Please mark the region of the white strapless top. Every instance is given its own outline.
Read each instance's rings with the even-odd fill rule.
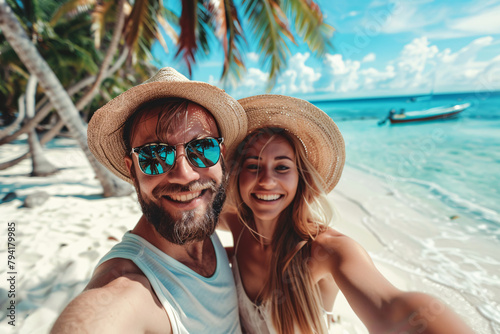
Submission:
[[[271,313],[268,302],[257,305],[248,297],[244,289],[240,274],[238,265],[235,254],[232,260],[232,268],[236,287],[240,319],[243,333],[254,334],[276,334],[272,320]]]
[[[239,236],[234,248],[234,255],[231,260],[234,279],[236,287],[239,311],[241,325],[243,334],[277,334],[273,324],[269,302],[265,302],[259,305],[255,304],[247,295],[243,285],[236,256],[239,243],[243,230]],[[323,310],[325,323],[328,323],[327,316],[332,313]],[[295,334],[300,334],[299,330],[295,329]]]

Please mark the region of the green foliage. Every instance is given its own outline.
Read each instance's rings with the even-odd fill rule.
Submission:
[[[113,97],[137,82],[141,82],[153,74],[151,48],[157,39],[167,51],[167,45],[162,32],[177,45],[176,55],[183,58],[191,75],[193,63],[210,53],[214,38],[218,40],[224,49],[224,60],[221,79],[225,87],[236,85],[245,71],[243,52],[248,49],[240,18],[241,12],[250,25],[250,34],[257,42],[258,49],[254,51],[260,54],[260,62],[269,72],[268,90],[273,87],[279,74],[286,68],[289,54],[288,43],[295,43],[289,21],[294,23],[293,28],[310,49],[318,55],[322,55],[332,48],[331,39],[334,29],[324,21],[320,8],[313,0],[242,0],[235,6],[235,0],[208,1],[204,0],[182,0],[182,12],[180,17],[163,5],[163,1],[149,0],[136,0],[125,3],[126,20],[123,29],[120,47],[115,58],[124,50],[128,50],[128,60],[124,68],[103,82],[101,89],[104,95]],[[88,76],[97,73],[111,40],[117,16],[116,1],[110,0],[58,0],[7,0],[41,54],[48,63],[64,86],[68,87]],[[17,109],[17,97],[24,92],[29,73],[0,33],[0,62],[2,66],[0,73],[0,103],[3,113],[14,114]],[[99,94],[89,108],[98,107],[107,100]]]
[[[91,21],[89,16],[82,15],[62,18],[56,22],[51,23],[51,16],[62,3],[58,1],[42,1],[33,0],[21,2],[10,1],[13,10],[40,53],[58,77],[63,85],[68,87],[84,77],[97,71],[96,63],[98,63],[101,56],[95,49],[89,35]],[[0,40],[0,61],[2,68],[0,75],[0,102],[5,107],[5,112],[12,115],[17,112],[17,99],[24,92],[29,74],[11,47],[1,35]]]
[[[295,22],[295,29],[300,37],[305,41],[311,50],[316,52],[320,56],[325,54],[325,52],[333,48],[331,41],[334,32],[334,28],[324,22],[322,13],[318,5],[311,0],[289,0],[283,2],[284,11],[292,18],[292,22]]]
[[[278,3],[273,0],[259,0],[253,1],[245,0],[244,3],[246,16],[249,18],[252,31],[258,42],[259,48],[262,51],[261,58],[262,63],[270,68],[268,90],[274,86],[277,76],[286,65],[287,56],[290,54],[287,44],[287,39],[295,43],[293,36],[288,27],[286,18]]]
[[[243,75],[245,68],[242,56],[240,51],[246,44],[242,27],[238,15],[237,10],[232,0],[225,0],[224,2],[220,2],[223,7],[223,13],[226,15],[218,21],[220,27],[219,34],[222,38],[225,56],[224,61],[223,71],[221,79],[226,87],[231,86],[235,86],[239,80]]]

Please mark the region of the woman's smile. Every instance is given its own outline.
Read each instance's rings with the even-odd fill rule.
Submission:
[[[253,142],[247,148],[241,172],[239,176],[239,187],[241,196],[246,205],[252,210],[256,223],[260,221],[276,222],[279,216],[290,204],[294,199],[297,189],[299,175],[297,170],[295,153],[290,143],[285,138],[278,135],[273,136],[265,135]]]
[[[283,195],[279,194],[261,194],[255,193],[251,195],[259,200],[266,201],[266,202],[275,201],[283,197]]]

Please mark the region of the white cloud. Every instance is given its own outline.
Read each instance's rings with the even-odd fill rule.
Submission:
[[[220,83],[218,79],[217,81],[213,75],[209,75],[209,78],[207,82],[208,83],[215,86],[219,86]]]
[[[358,71],[361,65],[359,61],[355,61],[348,59],[344,61],[342,55],[338,54],[326,54],[323,62],[326,72],[321,86],[325,88],[320,88],[321,91],[332,91],[345,93],[356,90],[359,86],[358,78],[359,79]]]
[[[500,6],[498,0],[486,1],[470,1],[465,3],[461,2],[456,3],[452,2],[403,0],[386,1],[373,1],[365,12],[364,19],[357,23],[361,30],[376,23],[380,25],[378,32],[387,34],[410,33],[427,36],[432,39],[443,39],[490,34],[498,34],[500,30]]]
[[[264,93],[265,91],[268,80],[268,73],[266,73],[257,68],[249,68],[247,72],[240,82],[240,84],[232,91],[231,95],[237,98],[241,98]]]
[[[444,8],[440,8],[437,6],[433,6],[431,11],[427,5],[428,1],[396,1],[393,8],[389,11],[388,10],[389,15],[382,28],[382,32],[392,34],[406,32],[414,32],[443,21],[448,18],[449,12]],[[432,12],[431,16],[428,12]]]
[[[343,60],[343,56],[339,54],[327,54],[325,57],[324,62],[330,70],[333,75],[344,75],[355,72],[359,69],[360,65],[360,61],[353,61],[349,59],[345,61]]]
[[[396,74],[392,83],[393,88],[424,88],[429,82],[428,71],[429,67],[434,67],[432,61],[439,51],[437,47],[430,44],[426,37],[415,38],[410,44],[405,45],[400,55],[396,61],[395,59],[396,69]]]
[[[366,68],[366,63],[343,58],[341,54],[329,54],[324,57],[324,74],[319,82],[317,92],[323,92],[328,91],[337,93],[370,95],[370,92],[385,92],[385,94],[419,94],[432,92],[445,92],[461,90],[467,91],[500,90],[500,55],[488,60],[478,61],[478,56],[484,48],[496,42],[491,36],[477,38],[456,52],[446,49],[440,51],[436,45],[432,45],[426,37],[417,38],[405,45],[398,56],[380,68],[373,66]]]
[[[357,11],[351,11],[346,14],[342,15],[341,19],[345,19],[347,17],[355,17],[361,14],[361,12]]]
[[[375,61],[376,57],[375,52],[374,54],[373,52],[368,54],[362,59],[362,63],[372,62]]]
[[[455,53],[451,53],[448,48],[438,54],[436,68],[436,88],[445,91],[450,91],[454,90],[458,87],[469,87],[469,91],[492,90],[496,90],[500,89],[500,79],[496,73],[500,73],[500,57],[496,57],[490,60],[478,61],[477,57],[485,47],[491,46],[494,42],[493,37],[488,36],[476,39]]]
[[[479,75],[479,79],[477,91],[492,91],[500,89],[500,56],[496,56],[491,63],[489,63]]]
[[[259,58],[259,55],[258,54],[254,52],[249,52],[251,53],[246,54],[247,59],[253,62],[258,62]]]
[[[316,73],[314,69],[306,65],[305,63],[310,56],[310,53],[297,53],[290,58],[288,66],[288,69],[283,72],[278,79],[277,86],[274,90],[275,93],[287,94],[306,93],[314,92],[314,83],[321,77],[321,73]]]
[[[500,43],[500,40],[485,36],[476,39],[456,51],[446,48],[441,50],[426,37],[416,38],[404,46],[394,59],[381,64],[374,53],[369,53],[360,61],[351,59],[342,54],[326,54],[323,58],[322,68],[315,68],[306,64],[310,57],[310,53],[297,53],[289,59],[288,68],[281,73],[273,92],[287,95],[296,95],[316,93],[334,93],[338,96],[362,96],[412,94],[424,94],[432,92],[471,91],[500,90],[500,55],[495,55],[490,59],[484,59],[483,51]],[[256,68],[250,68],[232,96],[242,97],[265,93],[268,81],[268,74]]]
[[[459,31],[464,32],[469,35],[482,34],[498,34],[500,31],[500,5],[495,7],[486,8],[480,12],[474,15],[461,18],[452,21],[448,24],[449,28]]]
[[[374,90],[395,77],[396,75],[394,66],[388,65],[382,72],[374,68],[370,68],[363,70],[359,71],[359,75],[361,76],[362,80],[361,85],[363,88],[363,90]]]

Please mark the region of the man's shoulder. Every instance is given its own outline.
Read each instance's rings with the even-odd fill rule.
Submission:
[[[104,262],[97,267],[85,290],[104,287],[118,279],[128,281],[126,280],[131,280],[140,282],[149,283],[146,277],[136,264],[132,261],[128,259],[118,258],[114,258]]]
[[[163,329],[170,327],[169,320],[146,277],[131,261],[122,259],[113,259],[105,262],[97,268],[89,284],[84,291],[68,305],[56,322],[53,333],[67,332],[68,326],[77,325],[87,329],[91,332],[95,331],[104,332],[120,332],[120,329],[129,332],[143,332],[150,331],[154,332],[160,323]]]

